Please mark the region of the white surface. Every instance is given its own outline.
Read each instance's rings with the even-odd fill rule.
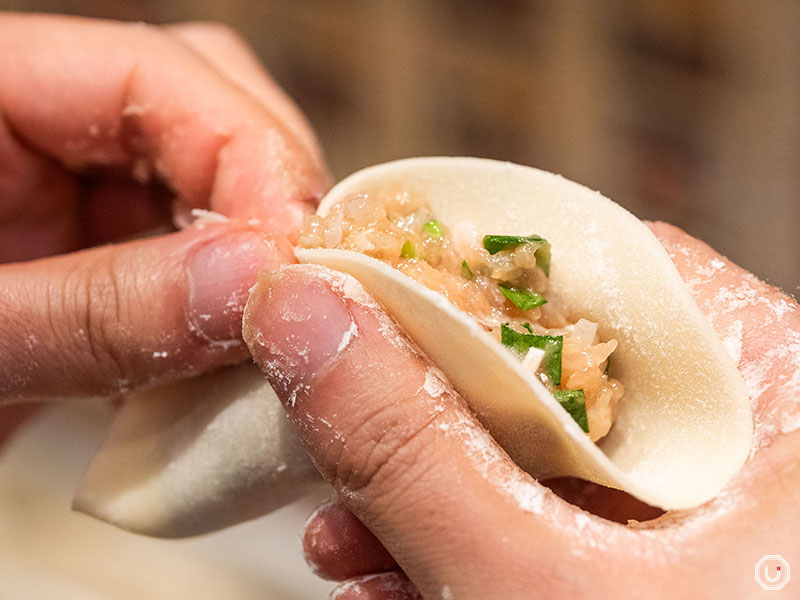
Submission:
[[[72,491],[108,425],[112,413],[102,404],[91,402],[56,405],[22,428],[0,451],[0,598],[7,600],[43,598],[50,600],[91,600],[102,598],[125,600],[191,598],[195,600],[212,599],[307,600],[325,598],[334,586],[313,576],[301,556],[300,534],[304,520],[316,503],[312,499],[284,508],[267,517],[211,535],[179,541],[156,540],[128,533],[69,510]]]

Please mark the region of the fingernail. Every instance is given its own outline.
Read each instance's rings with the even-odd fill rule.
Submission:
[[[229,345],[241,344],[242,314],[251,288],[256,281],[259,270],[275,264],[275,243],[262,234],[252,231],[241,231],[226,234],[220,237],[201,244],[190,259],[188,270],[190,295],[189,319],[197,335],[211,343]]]
[[[275,273],[261,275],[248,303],[245,318],[245,339],[255,359],[282,400],[293,407],[299,393],[344,350],[357,333],[355,322],[342,297],[331,288],[332,271],[313,265],[292,265],[281,269]]]

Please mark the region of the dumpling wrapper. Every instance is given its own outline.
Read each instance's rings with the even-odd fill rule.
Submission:
[[[319,489],[324,483],[309,460],[287,418],[281,403],[254,363],[224,369],[154,390],[128,394],[99,450],[75,492],[72,508],[127,530],[156,537],[184,537],[216,530],[267,514]]]
[[[730,357],[695,304],[659,241],[637,218],[598,193],[556,175],[528,167],[484,159],[439,157],[407,159],[364,169],[339,182],[324,198],[317,212],[324,215],[333,203],[359,193],[407,193],[423,197],[441,222],[450,226],[467,219],[479,227],[481,234],[541,235],[552,243],[551,285],[565,301],[570,317],[597,321],[601,337],[620,341],[613,359],[613,374],[626,386],[620,412],[609,434],[595,445],[534,376],[506,349],[440,295],[420,285],[380,261],[350,251],[297,249],[297,258],[350,273],[360,280],[447,376],[489,430],[516,462],[536,477],[575,476],[624,490],[652,505],[667,509],[691,508],[712,498],[748,457],[752,436],[752,415],[745,387]],[[188,382],[155,392],[162,399],[153,402],[151,391],[126,404],[75,496],[78,509],[128,529],[152,535],[193,535],[263,514],[297,494],[315,478],[304,459],[290,464],[286,458],[300,449],[281,413],[269,421],[267,405],[278,406],[270,388],[250,366],[228,370],[247,372],[250,393],[244,405],[235,391],[219,389],[225,400],[215,401],[216,391]],[[259,427],[231,427],[225,410],[262,412]],[[265,437],[278,438],[282,450],[264,452]],[[170,423],[165,421],[164,406],[175,402]],[[139,462],[138,477],[121,476]],[[279,464],[286,464],[281,480],[275,476]],[[201,419],[181,415],[199,411],[206,416]],[[145,457],[137,449],[140,445],[150,449]]]

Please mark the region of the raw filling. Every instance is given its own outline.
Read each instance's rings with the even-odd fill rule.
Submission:
[[[622,383],[608,375],[610,357],[617,345],[617,340],[599,341],[597,324],[582,318],[573,323],[567,319],[562,301],[549,287],[550,243],[538,236],[479,235],[476,225],[465,220],[449,229],[437,220],[424,200],[405,193],[379,195],[359,194],[334,205],[325,217],[313,216],[307,218],[298,245],[308,248],[331,248],[355,251],[383,261],[428,288],[443,294],[450,302],[473,318],[521,360],[523,365],[538,378],[594,441],[607,434],[614,420],[623,391]]]

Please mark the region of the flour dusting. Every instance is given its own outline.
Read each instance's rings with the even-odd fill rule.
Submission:
[[[336,352],[337,356],[347,348],[351,342],[352,339],[358,335],[358,329],[355,321],[351,319],[350,326],[344,333],[338,345]]]
[[[576,512],[574,518],[575,522],[578,532],[582,532],[591,521],[591,517],[583,512]]]
[[[330,596],[330,600],[336,600],[352,593],[362,594],[366,597],[372,597],[375,592],[382,592],[388,597],[398,597],[421,598],[415,587],[404,575],[394,572],[387,572],[355,577],[337,587]]]
[[[724,346],[736,366],[741,362],[743,325],[741,320],[736,320],[729,328],[725,337],[721,340]]]
[[[191,215],[194,219],[191,225],[199,229],[203,229],[206,225],[213,224],[224,223],[228,222],[228,218],[221,214],[210,210],[195,208],[191,210]]]
[[[511,463],[508,457],[497,444],[488,432],[464,415],[459,415],[446,434],[458,435],[472,464],[484,478],[523,511],[534,514],[542,514],[545,497],[549,491],[539,484],[528,475]]]
[[[425,380],[422,388],[431,398],[437,398],[442,396],[449,391],[449,388],[442,373],[437,368],[429,367],[425,374]]]

